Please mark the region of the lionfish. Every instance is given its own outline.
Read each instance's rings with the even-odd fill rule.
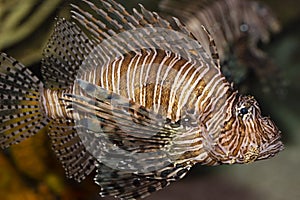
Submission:
[[[277,33],[280,29],[280,23],[270,8],[261,2],[246,0],[215,0],[211,1],[203,0],[197,0],[187,4],[185,0],[163,0],[159,6],[162,13],[173,15],[179,18],[202,44],[207,51],[209,46],[206,36],[201,27],[202,24],[208,29],[215,41],[220,57],[222,64],[222,72],[231,80],[239,84],[245,77],[245,70],[252,69],[261,81],[266,82],[270,87],[275,82],[281,79],[279,67],[267,56],[267,54],[257,47],[259,42],[266,43],[270,40],[271,33]]]
[[[121,199],[139,199],[165,187],[172,182],[183,178],[193,165],[198,163],[211,166],[222,164],[247,163],[272,157],[283,149],[279,130],[270,118],[262,116],[260,108],[254,97],[240,95],[226,79],[221,72],[217,51],[210,33],[203,27],[210,45],[207,51],[178,19],[174,18],[174,26],[154,12],[150,12],[140,5],[140,10],[134,9],[132,15],[121,5],[112,0],[100,0],[103,6],[99,7],[87,0],[83,0],[86,4],[86,10],[76,5],[72,5],[72,17],[75,22],[64,19],[58,19],[53,33],[45,50],[41,66],[43,81],[36,77],[30,70],[10,56],[2,52],[0,58],[1,69],[0,73],[1,121],[0,146],[5,148],[18,143],[35,134],[44,127],[48,127],[54,150],[65,169],[67,177],[80,181],[96,169],[95,182],[101,186],[101,196],[114,196]]]

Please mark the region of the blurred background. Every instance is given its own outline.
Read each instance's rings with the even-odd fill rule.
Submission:
[[[300,86],[299,82],[300,72],[300,0],[262,0],[271,7],[281,23],[282,28],[279,33],[273,34],[268,44],[259,44],[260,48],[264,50],[279,69],[281,79],[276,87],[269,87],[273,79],[263,82],[251,72],[243,74],[245,81],[238,82],[235,86],[245,93],[253,94],[259,102],[265,115],[270,115],[281,130],[286,149],[274,158],[267,160],[245,165],[220,166],[214,167],[195,166],[185,178],[158,192],[147,198],[149,200],[230,200],[237,200],[241,199],[248,200],[296,200],[300,199],[300,138]],[[0,200],[32,200],[39,199],[84,200],[112,199],[98,197],[99,187],[93,183],[93,175],[89,176],[84,182],[78,183],[65,178],[63,169],[52,151],[46,132],[33,137],[0,153]],[[80,1],[46,0],[0,0],[0,51],[7,53],[38,73],[43,50],[52,31],[56,16],[68,16],[70,2],[76,3]],[[137,0],[123,1],[119,0],[122,4],[129,8],[136,7],[137,3],[141,3],[149,10],[158,10],[159,0]],[[277,74],[269,74],[278,83]]]

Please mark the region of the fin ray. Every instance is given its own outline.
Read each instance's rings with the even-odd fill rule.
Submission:
[[[42,61],[42,74],[46,82],[46,87],[51,88],[65,88],[73,84],[73,82],[77,74],[78,70],[86,56],[92,51],[93,45],[91,41],[79,28],[75,23],[71,23],[64,19],[58,19],[54,32],[49,41],[44,51],[44,58]]]
[[[39,91],[42,86],[42,84],[36,76],[34,76],[32,72],[13,58],[1,52],[0,57],[0,105],[0,118],[1,122],[0,127],[0,145],[2,149],[10,146],[10,145],[18,143],[40,131],[47,123],[47,119],[43,116],[40,101]]]
[[[191,124],[187,124],[184,122],[173,122],[167,119],[163,119],[160,115],[150,110],[143,108],[139,105],[119,95],[100,87],[82,80],[76,80],[82,90],[80,95],[68,94],[64,101],[68,101],[69,107],[78,118],[76,124],[76,129],[79,130],[78,134],[87,150],[100,162],[108,158],[114,158],[118,159],[122,156],[122,168],[128,168],[133,171],[138,168],[148,167],[142,170],[146,171],[152,168],[174,162],[178,159],[192,160],[196,156],[198,148],[201,148],[201,142],[196,139],[199,135],[200,131],[198,127],[192,127],[192,119],[190,120]],[[197,144],[189,148],[188,140]],[[139,153],[149,153],[148,156],[141,157]],[[190,153],[187,151],[196,151],[196,153]],[[133,159],[132,155],[136,155]],[[144,163],[152,163],[147,165]]]
[[[50,125],[50,130],[49,135],[51,139],[52,143],[52,147],[63,166],[66,172],[67,178],[72,178],[79,182],[85,179],[85,177],[89,175],[94,169],[96,160],[87,152],[80,139],[74,127],[74,122],[70,121],[70,122],[63,120],[53,120]]]
[[[115,196],[122,199],[137,199],[144,198],[148,196],[152,193],[161,189],[169,185],[173,181],[183,178],[189,170],[191,166],[187,163],[182,164],[166,166],[158,172],[154,172],[147,174],[137,174],[119,170],[111,168],[103,164],[97,165],[97,173],[95,177],[95,182],[101,186],[101,190],[100,194],[103,196]]]

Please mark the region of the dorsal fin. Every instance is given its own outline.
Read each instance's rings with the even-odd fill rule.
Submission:
[[[128,13],[125,8],[121,5],[112,0],[102,0],[103,8],[99,8],[94,4],[86,0],[82,0],[89,5],[93,12],[97,12],[97,15],[94,15],[84,10],[77,6],[72,4],[73,9],[72,11],[72,17],[81,24],[100,42],[104,39],[112,36],[124,31],[129,30],[140,28],[151,27],[156,27],[176,30],[184,34],[188,34],[192,38],[194,38],[190,32],[186,28],[182,23],[178,27],[178,22],[172,25],[166,20],[162,18],[155,12],[151,12],[146,9],[140,4],[139,4],[141,12],[133,8],[133,14]]]
[[[46,87],[55,89],[61,88],[65,88],[73,84],[74,78],[75,80],[76,73],[85,57],[93,49],[93,45],[90,39],[81,31],[77,25],[66,20],[62,18],[58,18],[54,31],[44,51],[44,57],[42,61],[42,74],[45,81]]]
[[[154,12],[150,12],[140,5],[140,11],[133,9],[133,14],[129,14],[122,6],[112,0],[104,0],[100,2],[104,5],[102,7],[98,7],[89,1],[85,0],[83,1],[88,4],[90,9],[85,10],[77,5],[72,5],[72,18],[82,25],[90,35],[94,38],[93,42],[96,46],[86,59],[86,66],[90,69],[94,69],[98,66],[102,66],[119,56],[121,56],[131,51],[139,55],[142,49],[160,49],[173,52],[178,54],[187,60],[194,60],[196,66],[203,66],[204,63],[215,63],[209,54],[211,52],[205,50],[201,43],[198,42],[193,35],[178,19],[174,18],[174,22],[172,25],[167,21]],[[205,36],[205,43],[210,44],[209,37]],[[92,62],[92,67],[88,62]],[[210,65],[213,66],[217,66],[214,64]]]
[[[220,59],[218,51],[216,46],[215,41],[211,34],[210,33],[205,27],[205,26],[201,25],[203,26],[201,26],[203,30],[207,35],[209,42],[209,48],[211,57],[213,60],[216,66],[220,69],[221,69],[220,63]]]

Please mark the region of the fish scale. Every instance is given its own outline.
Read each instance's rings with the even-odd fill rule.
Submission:
[[[269,118],[262,117],[257,103],[252,97],[239,95],[222,74],[218,55],[213,38],[207,30],[203,27],[210,48],[207,52],[203,47],[180,21],[176,19],[174,26],[156,13],[147,10],[140,4],[140,11],[134,9],[132,14],[128,13],[124,7],[112,0],[102,0],[103,6],[99,8],[89,1],[84,1],[92,11],[92,13],[73,4],[72,17],[76,22],[59,19],[49,42],[45,50],[42,65],[43,85],[22,65],[18,64],[18,75],[9,71],[16,66],[16,61],[5,54],[1,53],[1,60],[10,60],[1,64],[1,86],[6,90],[0,91],[2,102],[9,105],[1,107],[1,113],[7,113],[12,120],[2,120],[1,127],[16,127],[20,130],[1,130],[0,139],[2,148],[18,142],[38,132],[37,122],[46,121],[42,126],[48,125],[52,147],[65,169],[67,177],[80,181],[96,169],[95,181],[101,188],[101,196],[115,196],[121,199],[137,199],[145,197],[184,177],[194,164],[210,165],[244,163],[267,158],[273,156],[283,148],[280,138],[280,132]],[[18,87],[13,86],[14,81],[26,76],[30,77],[24,86],[18,82]],[[31,117],[24,108],[35,105]],[[6,88],[18,88],[15,92]],[[14,98],[26,100],[10,100]]]

